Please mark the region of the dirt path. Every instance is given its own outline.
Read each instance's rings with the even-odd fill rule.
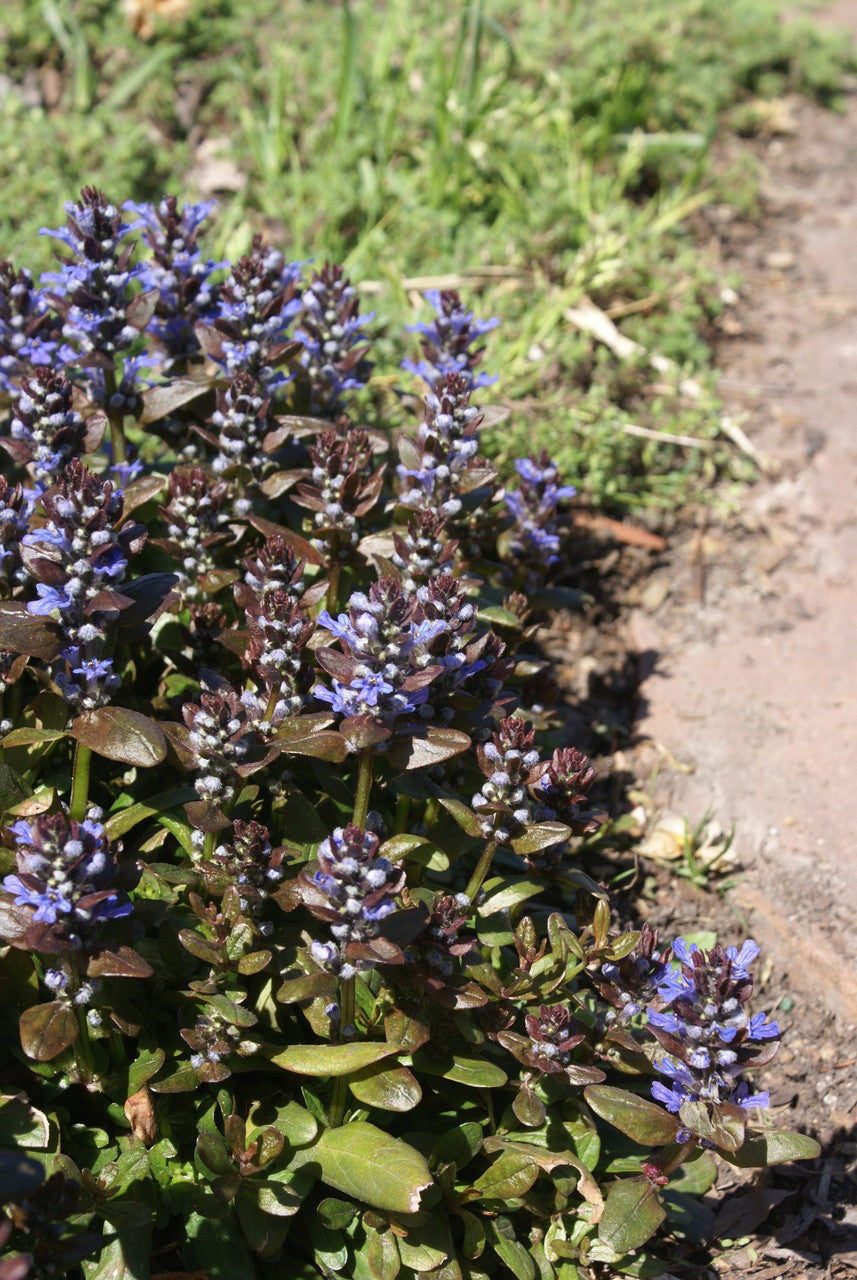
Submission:
[[[795,1029],[814,1027],[827,1046],[813,1081],[818,1106],[840,1130],[857,1123],[857,828],[852,806],[857,806],[857,97],[845,116],[835,116],[801,103],[793,104],[796,132],[767,145],[764,190],[772,222],[731,249],[746,282],[739,311],[746,331],[724,345],[722,385],[732,416],[743,415],[751,440],[778,464],[777,473],[742,496],[738,513],[709,525],[675,549],[663,574],[667,599],[653,613],[639,608],[632,621],[643,677],[637,735],[667,749],[674,760],[694,765],[692,774],[660,766],[657,794],[672,809],[698,820],[710,807],[724,826],[736,823],[735,851],[747,873],[732,897],[798,1001]],[[829,9],[826,19],[857,30],[857,0]]]

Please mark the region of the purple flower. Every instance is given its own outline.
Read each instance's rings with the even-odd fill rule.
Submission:
[[[73,602],[71,596],[65,591],[37,582],[36,589],[40,598],[36,601],[27,602],[27,611],[34,615],[41,616],[48,616],[55,610],[64,610],[70,608]]]
[[[9,875],[4,878],[3,887],[8,893],[16,895],[15,905],[35,906],[34,921],[54,924],[60,914],[66,914],[72,912],[74,904],[57,889],[48,886],[41,892],[29,888],[15,875]]]
[[[468,387],[488,386],[497,380],[495,376],[474,372],[484,353],[484,346],[476,346],[480,339],[500,324],[498,317],[485,320],[475,318],[472,312],[465,309],[456,290],[428,290],[423,296],[435,309],[435,318],[429,323],[418,323],[407,327],[409,331],[421,334],[423,359],[418,362],[402,360],[402,367],[420,376],[432,387],[448,374],[456,374],[467,380]]]

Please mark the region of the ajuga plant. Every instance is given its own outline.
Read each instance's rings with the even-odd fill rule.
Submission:
[[[1,1277],[189,1275],[219,1280],[344,1275],[359,1280],[572,1277],[591,1265],[650,1275],[662,1233],[692,1234],[681,1196],[712,1184],[716,1157],[744,1166],[814,1155],[810,1139],[771,1130],[748,1074],[774,1058],[778,1027],[749,1008],[755,945],[721,948],[619,927],[586,862],[601,819],[591,796],[595,773],[551,711],[551,677],[532,640],[547,607],[576,600],[563,581],[575,554],[569,506],[575,494],[546,456],[521,459],[505,486],[479,450],[482,339],[494,322],[475,319],[455,293],[434,294],[415,369],[427,385],[422,414],[398,438],[356,411],[372,334],[353,285],[330,263],[311,276],[259,239],[237,263],[213,263],[201,247],[209,205],[116,206],[89,188],[67,207],[57,269],[36,286],[24,267],[0,268],[0,340],[8,475],[0,481],[0,739],[2,1016],[0,1123]]]

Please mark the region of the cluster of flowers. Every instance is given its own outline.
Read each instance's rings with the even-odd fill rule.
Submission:
[[[68,251],[39,292],[28,275],[0,263],[0,374],[12,406],[6,449],[32,488],[0,482],[0,556],[13,619],[31,647],[11,655],[43,663],[38,674],[72,718],[105,709],[123,686],[114,662],[124,613],[136,642],[161,607],[167,612],[157,703],[158,726],[136,711],[150,737],[195,772],[196,801],[187,802],[193,875],[214,895],[233,893],[241,921],[196,899],[202,932],[187,948],[211,965],[209,976],[189,988],[206,1007],[181,1033],[200,1080],[226,1079],[230,1053],[252,1056],[256,1043],[223,993],[226,978],[272,961],[260,951],[247,968],[233,935],[265,936],[269,898],[290,910],[299,901],[330,935],[309,940],[310,955],[333,987],[376,965],[398,966],[447,1000],[477,939],[467,932],[477,892],[410,895],[402,866],[383,855],[378,817],[356,806],[354,820],[320,841],[315,864],[284,886],[285,849],[241,807],[247,778],[264,770],[268,796],[300,796],[289,751],[336,763],[358,756],[362,787],[366,758],[385,757],[395,770],[426,767],[414,792],[428,807],[450,782],[453,757],[477,745],[458,776],[473,798],[460,823],[488,854],[509,846],[547,880],[574,839],[598,827],[588,797],[596,776],[587,758],[569,747],[541,759],[534,725],[524,718],[514,655],[479,616],[468,547],[482,540],[479,568],[498,551],[506,566],[491,581],[505,624],[524,624],[530,601],[507,587],[533,594],[559,562],[564,506],[574,495],[547,454],[516,462],[520,486],[503,494],[479,448],[480,415],[470,396],[493,379],[478,370],[494,320],[476,319],[453,291],[427,295],[436,317],[420,326],[421,360],[404,364],[429,385],[417,434],[397,440],[399,465],[383,462],[388,442],[350,421],[347,399],[368,377],[366,323],[349,280],[328,263],[305,285],[301,268],[258,238],[234,266],[205,257],[197,242],[211,205],[125,205],[133,223],[89,187],[55,235]],[[764,1059],[777,1025],[745,1014],[755,945],[703,953],[679,939],[663,957],[646,929],[634,954],[602,968],[598,980],[619,1025],[644,1014],[659,1049],[653,1095],[688,1126],[688,1106],[764,1106],[738,1076]],[[98,816],[77,820],[62,811],[13,824],[17,871],[4,880],[31,948],[45,952],[92,948],[104,928],[129,916],[136,871],[116,862]],[[559,1074],[578,1085],[604,1078],[578,1051],[588,1034],[574,1020],[570,1004],[532,1002],[523,1038],[503,1027],[495,1034],[532,1073]],[[159,495],[164,483],[142,474],[159,456],[174,460],[155,538],[124,514]],[[57,999],[85,1006],[95,989],[51,968],[44,980]],[[83,465],[109,426],[115,482]],[[131,414],[151,428],[142,463],[126,446],[122,419]],[[129,563],[146,545],[155,563],[175,570],[130,579]],[[424,834],[404,787],[398,833]],[[163,376],[161,417],[140,381],[143,369]],[[470,990],[461,1007],[478,1009],[490,996]],[[134,264],[136,232],[150,255]]]
[[[352,824],[336,829],[318,849],[318,868],[307,880],[304,902],[315,917],[329,924],[334,941],[328,942],[312,941],[311,952],[316,962],[346,980],[373,963],[372,951],[365,945],[377,936],[379,923],[396,910],[395,899],[406,885],[404,872],[378,853],[380,841],[377,834]]]
[[[15,905],[33,908],[33,924],[49,927],[52,950],[73,949],[88,943],[104,922],[129,915],[133,907],[124,889],[132,887],[138,876],[123,874],[123,889],[116,888],[118,868],[98,813],[78,822],[61,812],[51,815],[40,815],[31,822],[19,820],[9,829],[16,841],[17,873],[4,877],[3,888],[15,897]],[[41,938],[37,949],[46,950],[45,939]]]

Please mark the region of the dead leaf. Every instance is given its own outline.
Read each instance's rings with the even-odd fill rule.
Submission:
[[[156,34],[155,19],[162,19],[170,21],[179,21],[189,16],[195,0],[123,0],[123,9],[128,23],[135,35],[143,39],[150,39]]]
[[[125,1101],[123,1108],[124,1112],[130,1124],[134,1136],[144,1142],[146,1146],[150,1146],[155,1142],[157,1135],[157,1122],[148,1089],[145,1085]]]

